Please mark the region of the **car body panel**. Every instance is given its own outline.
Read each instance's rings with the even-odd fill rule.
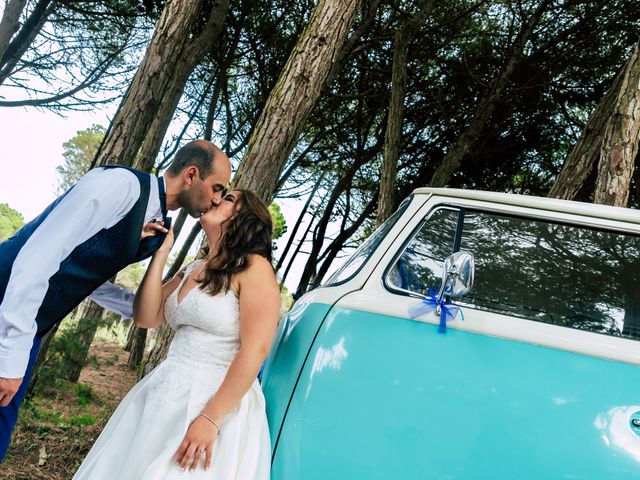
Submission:
[[[406,319],[335,307],[328,315],[313,346],[297,386],[286,417],[273,464],[273,479],[438,478],[467,479],[490,478],[540,479],[544,478],[629,479],[640,476],[640,438],[629,429],[629,415],[640,410],[640,373],[635,366],[544,347],[452,329],[445,335],[436,334],[436,325]],[[605,377],[609,388],[603,390],[600,385]]]
[[[438,478],[467,479],[489,478],[510,479],[572,478],[595,479],[640,478],[640,429],[631,428],[630,418],[640,417],[640,345],[637,341],[470,308],[460,301],[465,316],[447,324],[447,335],[437,334],[438,318],[430,313],[411,319],[408,311],[422,299],[395,291],[382,281],[387,270],[424,219],[438,207],[459,207],[588,227],[640,234],[640,214],[626,209],[523,196],[443,189],[419,189],[404,213],[363,266],[345,281],[317,289],[300,298],[295,322],[281,325],[288,334],[286,343],[277,339],[265,376],[265,392],[272,437],[274,479]]]

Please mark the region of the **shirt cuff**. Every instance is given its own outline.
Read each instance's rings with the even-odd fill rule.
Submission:
[[[27,367],[33,342],[31,337],[28,346],[25,350],[25,345],[14,345],[9,349],[2,345],[0,345],[0,378],[16,379],[24,377]]]

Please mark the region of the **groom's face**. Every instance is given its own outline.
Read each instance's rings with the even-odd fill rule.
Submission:
[[[227,158],[217,155],[215,159],[211,174],[203,179],[200,179],[199,172],[192,177],[191,185],[185,193],[183,205],[191,216],[197,217],[219,204],[229,182],[231,173],[231,169],[230,164]]]

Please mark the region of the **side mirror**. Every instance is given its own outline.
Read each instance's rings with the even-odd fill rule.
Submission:
[[[462,251],[452,254],[444,260],[442,285],[436,299],[439,303],[445,297],[460,297],[466,294],[473,287],[474,277],[474,258],[471,253]]]

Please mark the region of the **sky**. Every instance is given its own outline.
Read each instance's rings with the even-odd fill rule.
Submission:
[[[71,138],[80,130],[88,128],[95,123],[108,126],[111,116],[115,113],[116,105],[110,105],[101,110],[97,109],[90,112],[69,112],[62,116],[50,111],[44,111],[33,108],[0,108],[0,203],[5,203],[22,214],[26,222],[31,220],[56,198],[57,182],[56,167],[63,163],[63,143]],[[290,233],[304,203],[305,198],[298,200],[289,200],[279,201]],[[305,255],[300,254],[285,283],[290,292],[295,289],[304,264]],[[195,220],[189,219],[174,248],[179,246]],[[275,253],[275,258],[283,250],[287,240],[287,233],[276,244],[278,248]],[[305,231],[303,225],[300,231]]]

